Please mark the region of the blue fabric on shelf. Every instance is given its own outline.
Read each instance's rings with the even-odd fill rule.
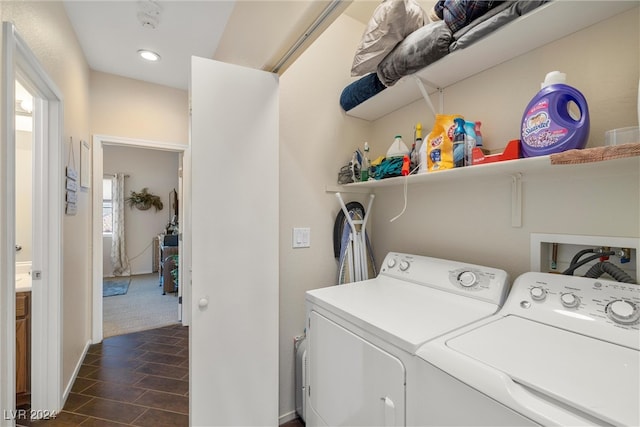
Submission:
[[[390,158],[385,158],[375,169],[375,179],[378,180],[391,177],[401,176],[401,172],[403,161],[403,157],[394,157]]]
[[[342,92],[340,99],[340,104],[344,111],[348,111],[363,102],[387,88],[379,79],[376,73],[371,73],[364,76],[345,87]]]

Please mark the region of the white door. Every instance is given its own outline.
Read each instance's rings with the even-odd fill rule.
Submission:
[[[191,106],[191,234],[192,262],[192,321],[190,329],[190,423],[195,426],[228,425],[278,425],[278,163],[278,76],[270,73],[195,57],[192,61],[190,92]]]
[[[34,96],[33,115],[33,199],[32,238],[31,377],[31,410],[35,414],[62,410],[62,349],[61,338],[62,316],[62,250],[63,176],[62,159],[63,105],[61,93],[24,40],[20,37],[12,23],[2,22],[2,117],[0,121],[0,174],[3,184],[0,190],[0,234],[3,243],[0,247],[0,352],[0,407],[4,415],[0,424],[14,424],[9,411],[15,408],[15,259],[15,219],[16,215],[15,194],[15,78]]]

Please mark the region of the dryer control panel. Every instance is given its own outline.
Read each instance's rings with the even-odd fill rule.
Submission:
[[[500,306],[504,303],[509,287],[508,275],[505,271],[498,269],[455,261],[393,252],[389,252],[385,258],[381,267],[380,274],[426,286],[486,301]]]
[[[530,272],[519,276],[514,283],[513,288],[503,309],[503,314],[513,314],[554,326],[640,350],[640,286],[606,280],[545,273]]]

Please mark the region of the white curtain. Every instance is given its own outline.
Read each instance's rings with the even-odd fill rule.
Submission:
[[[113,266],[113,272],[114,276],[122,276],[130,274],[130,267],[128,258],[126,254],[125,237],[124,208],[125,203],[124,196],[124,173],[116,173],[112,180],[113,234],[111,252],[111,258]]]

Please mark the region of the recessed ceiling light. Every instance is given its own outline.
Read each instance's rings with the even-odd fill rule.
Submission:
[[[141,49],[142,50],[138,50],[138,54],[144,59],[148,61],[154,62],[160,60],[160,55],[155,52],[149,50]]]

